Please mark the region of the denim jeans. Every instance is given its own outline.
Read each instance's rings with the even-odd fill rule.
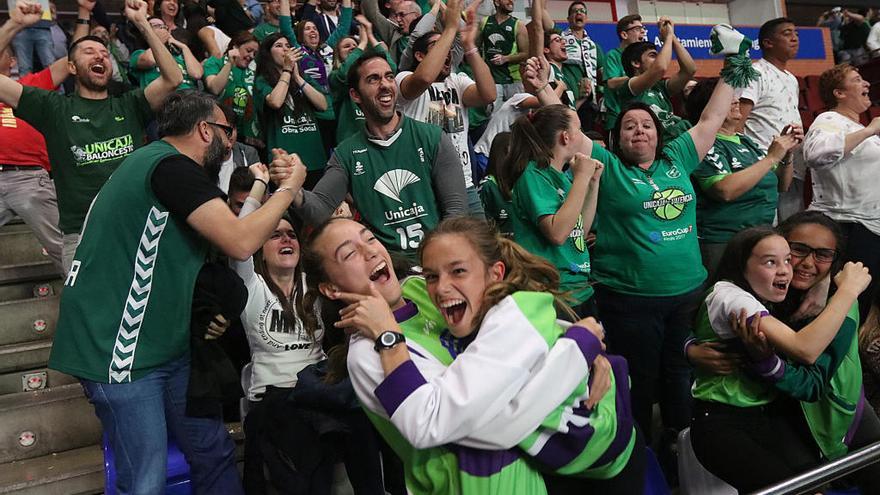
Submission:
[[[80,379],[86,394],[92,404],[114,451],[117,476],[117,491],[121,494],[162,494],[165,490],[168,432],[174,435],[191,468],[192,481],[197,494],[242,494],[243,490],[235,462],[234,445],[221,418],[194,418],[185,416],[187,385],[190,373],[190,358],[188,354],[170,362],[138,380],[129,383],[113,384],[101,383]]]
[[[605,329],[608,352],[626,357],[630,368],[632,405],[634,417],[648,441],[651,441],[651,423],[653,403],[659,400],[663,424],[666,429],[681,430],[689,425],[691,413],[690,377],[691,369],[683,354],[683,345],[693,326],[696,311],[702,299],[703,289],[699,288],[681,295],[664,297],[637,296],[620,293],[598,284],[595,295],[599,313]]]
[[[14,37],[12,42],[16,56],[19,73],[19,76],[23,76],[33,71],[33,54],[35,50],[43,68],[48,68],[50,64],[55,61],[53,53],[53,43],[50,28],[32,28],[23,29]]]

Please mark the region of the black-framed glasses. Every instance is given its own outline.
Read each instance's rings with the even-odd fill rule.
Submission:
[[[647,28],[643,25],[635,25],[637,26],[632,26],[624,30],[627,32],[632,30],[647,31]]]
[[[226,135],[228,139],[231,139],[235,130],[234,127],[216,122],[208,121],[204,122],[208,124],[222,129]]]
[[[805,258],[812,254],[817,262],[826,263],[834,262],[838,258],[839,254],[838,250],[827,248],[814,248],[806,244],[798,242],[790,242],[791,256],[799,258]]]
[[[570,14],[586,14],[587,12],[588,11],[584,8],[577,8],[572,10],[571,10]]]

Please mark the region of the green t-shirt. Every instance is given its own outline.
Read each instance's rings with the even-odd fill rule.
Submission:
[[[691,128],[691,123],[675,114],[667,89],[667,81],[660,81],[639,95],[633,95],[627,82],[617,90],[621,110],[632,101],[638,101],[647,104],[658,118],[661,124],[663,142],[669,142]]]
[[[479,193],[484,209],[486,217],[493,222],[498,231],[503,235],[513,237],[513,220],[510,215],[512,214],[512,203],[504,198],[494,176],[488,175],[480,185]]]
[[[15,115],[29,123],[44,135],[57,194],[59,214],[59,227],[64,234],[79,233],[91,202],[108,178],[128,154],[146,143],[145,129],[153,114],[141,88],[120,95],[100,100],[85,99],[76,95],[67,96],[33,87],[24,87]]]
[[[266,99],[273,89],[263,77],[257,77],[254,92],[254,103],[257,114],[257,120],[261,125],[261,135],[265,140],[268,149],[280,148],[290,153],[297,153],[309,171],[323,170],[326,165],[327,157],[317,124],[313,107],[306,97],[299,92],[294,97],[288,93],[287,99],[280,109],[276,110],[269,108],[266,104]]]
[[[253,97],[255,75],[254,71],[247,68],[243,69],[233,65],[230,74],[229,79],[223,92],[218,96],[218,101],[232,108],[238,119],[237,129],[240,137],[249,137],[254,138],[259,137],[259,131],[255,116]],[[228,59],[211,57],[204,61],[204,74],[205,78],[219,74]]]
[[[567,240],[560,246],[553,245],[541,232],[538,222],[544,215],[554,215],[562,205],[572,185],[571,180],[563,173],[550,166],[539,168],[533,160],[527,166],[512,189],[513,227],[516,242],[530,252],[543,257],[559,269],[561,281],[561,289],[571,292],[571,296],[578,305],[593,295],[593,289],[589,282],[590,266],[590,259],[586,244],[586,232],[580,215]]]
[[[711,187],[729,175],[748,168],[763,158],[765,154],[755,142],[743,135],[725,136],[718,134],[714,144],[693,174],[693,178],[697,185],[697,223],[699,236],[702,241],[710,243],[726,243],[735,233],[752,226],[773,224],[778,200],[778,179],[775,173],[771,170],[753,187],[733,201],[727,202],[718,199],[707,193]]]
[[[521,80],[518,64],[510,64],[496,65],[490,61],[496,55],[510,55],[519,52],[516,36],[519,25],[519,20],[512,16],[500,24],[498,24],[493,14],[485,18],[481,27],[480,44],[483,58],[488,65],[493,78],[496,84],[510,84]]]
[[[280,31],[280,26],[271,24],[267,22],[263,22],[255,27],[252,34],[261,44],[264,39],[270,35]]]
[[[615,291],[640,296],[674,296],[696,289],[708,275],[702,264],[696,229],[696,205],[694,188],[689,177],[700,161],[690,135],[686,133],[667,144],[648,170],[626,165],[616,156],[600,146],[592,146],[592,157],[605,164],[599,191],[597,215],[602,227],[593,252],[593,278]]]
[[[574,74],[570,70],[566,71],[564,66],[558,66],[555,64],[550,64],[552,72],[553,78],[556,82],[565,83],[566,89],[561,98],[562,102],[567,105],[573,110],[577,110],[575,103],[579,97],[579,80],[573,78]],[[555,82],[550,84],[556,89],[556,84]],[[579,70],[576,66],[574,70]]]
[[[136,50],[131,56],[129,63],[131,70],[131,74],[137,79],[139,88],[145,88],[153,81],[160,77],[160,71],[157,65],[148,69],[137,69],[137,63],[139,58],[147,50]],[[178,66],[183,76],[183,82],[178,86],[177,90],[192,89],[196,88],[195,82],[188,74],[184,58],[182,54],[172,55]]]
[[[611,130],[614,126],[621,107],[616,91],[606,89],[603,94],[603,110],[605,114],[604,126],[606,130]],[[621,48],[617,47],[607,52],[605,59],[604,72],[603,76],[606,81],[615,78],[626,76],[621,59],[622,52]]]

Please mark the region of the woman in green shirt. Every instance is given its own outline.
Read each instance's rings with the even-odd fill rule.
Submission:
[[[294,49],[281,33],[275,33],[266,37],[260,47],[257,58],[257,72],[254,95],[255,107],[261,133],[269,150],[279,148],[289,153],[296,153],[307,167],[308,171],[305,187],[310,189],[322,175],[327,159],[316,120],[316,112],[326,110],[329,104],[325,95],[301,75],[297,62],[302,58],[302,49]]]
[[[742,127],[743,117],[739,107],[739,98],[733,98],[727,116],[717,134],[713,147],[692,175],[697,197],[697,228],[703,264],[711,279],[728,240],[736,233],[748,227],[772,224],[775,217],[779,192],[787,190],[792,178],[792,171],[790,150],[803,139],[803,132],[798,129],[775,138],[766,153],[753,141],[736,130]],[[700,114],[717,82],[711,79],[699,82],[693,89],[685,104],[689,120],[696,123]]]
[[[563,105],[552,105],[542,108],[532,114],[519,117],[512,127],[511,145],[507,167],[503,167],[496,178],[503,197],[512,200],[513,231],[516,241],[526,249],[547,259],[560,271],[561,289],[568,292],[571,306],[581,318],[597,314],[590,279],[590,257],[586,247],[586,237],[593,220],[602,165],[581,152],[588,139],[580,129],[580,121],[576,112]],[[569,178],[562,170],[568,163],[574,179]]]
[[[230,106],[238,118],[238,132],[240,139],[247,143],[263,148],[263,143],[258,141],[259,133],[254,116],[253,91],[254,87],[255,73],[251,66],[260,45],[250,32],[241,32],[231,39],[224,58],[211,57],[205,60],[204,65],[205,80],[208,91],[217,96],[220,103]]]

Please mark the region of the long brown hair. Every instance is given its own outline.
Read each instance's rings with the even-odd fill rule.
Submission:
[[[304,305],[304,292],[305,286],[302,272],[303,262],[302,255],[294,270],[294,286],[291,296],[287,295],[284,291],[271,277],[262,254],[262,248],[253,256],[254,271],[261,276],[269,289],[278,299],[282,309],[282,317],[289,328],[295,329],[298,318],[305,323],[305,316],[313,312],[303,310],[312,305]],[[310,327],[304,324],[305,331],[312,341],[316,341],[317,327]],[[295,232],[294,225],[287,216],[281,218],[289,223]],[[300,234],[296,233],[298,240]]]
[[[517,181],[530,161],[536,161],[539,168],[548,167],[553,156],[553,149],[559,133],[569,128],[571,119],[569,108],[564,105],[558,104],[543,107],[530,114],[520,116],[511,127],[512,136],[509,157],[510,166],[502,167],[496,179],[503,196],[507,199],[511,199],[512,191]]]
[[[557,309],[576,319],[576,315],[569,306],[567,294],[559,290],[560,276],[556,267],[544,259],[529,252],[513,241],[498,234],[486,221],[466,216],[446,218],[432,231],[427,234],[419,249],[419,257],[423,259],[424,250],[435,239],[444,235],[460,235],[468,241],[487,267],[499,261],[503,263],[506,269],[503,279],[488,286],[484,293],[481,308],[475,319],[474,326],[479,327],[486,313],[494,306],[509,295],[519,291],[547,292],[554,296]]]

